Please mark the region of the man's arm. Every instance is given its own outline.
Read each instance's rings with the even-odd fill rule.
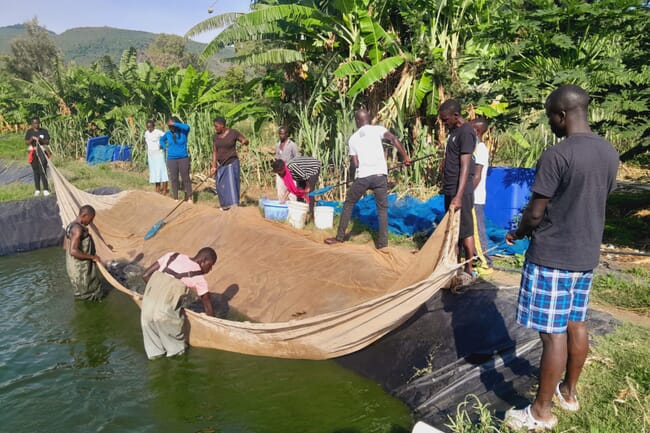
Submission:
[[[79,245],[81,240],[81,236],[82,230],[78,225],[74,225],[71,229],[71,234],[69,246],[69,251],[70,255],[80,260],[90,260],[96,262],[100,262],[99,256],[95,255],[85,254],[79,249]]]
[[[189,133],[190,129],[190,125],[179,122],[174,122],[173,125],[175,127],[179,130],[185,133]]]
[[[537,228],[541,222],[550,199],[535,192],[524,212],[518,227],[515,231],[511,231],[506,234],[506,242],[511,245],[517,240],[532,234],[533,230]]]
[[[400,141],[395,135],[388,131],[384,133],[383,138],[390,141],[393,146],[399,151],[403,158],[403,164],[407,166],[411,164],[411,160]]]
[[[471,162],[472,154],[466,153],[468,154],[461,154],[460,161],[460,171],[459,182],[457,192],[450,204],[450,208],[460,209],[462,204],[462,198],[466,188],[467,182],[469,175],[469,167]]]
[[[145,282],[148,282],[152,274],[160,268],[158,261],[157,261],[147,268],[142,276]]]
[[[475,171],[473,179],[473,189],[475,190],[479,183],[480,182],[483,169],[483,165],[481,164],[477,164],[476,162],[475,167]]]
[[[217,164],[218,158],[218,150],[217,146],[213,144],[212,164],[211,167],[211,175],[215,175],[217,170],[218,162]]]
[[[249,141],[246,139],[247,138],[240,133],[237,139],[241,144],[245,146],[249,144]]]
[[[201,296],[201,298],[204,308],[205,312],[208,316],[213,317],[214,315],[210,296],[209,292]]]
[[[355,179],[356,171],[359,165],[358,156],[356,155],[350,155],[350,160],[349,175],[348,179],[352,181],[356,180]]]

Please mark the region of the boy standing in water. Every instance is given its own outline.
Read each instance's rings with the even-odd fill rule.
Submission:
[[[207,315],[213,316],[213,310],[207,283],[204,275],[210,272],[217,259],[217,255],[213,248],[204,247],[193,257],[177,253],[167,253],[150,266],[142,276],[147,283],[142,301],[141,322],[145,350],[149,359],[159,358],[165,355],[170,357],[184,353],[186,348],[185,321],[185,316],[183,308],[189,306],[197,295],[201,298]]]
[[[89,205],[85,205],[80,208],[79,213],[76,219],[68,225],[65,231],[64,248],[66,248],[66,270],[73,286],[75,299],[96,301],[100,300],[104,297],[104,293],[99,276],[98,268],[96,263],[101,262],[100,257],[96,255],[94,242],[88,230],[88,226],[93,222],[95,215],[95,209]]]

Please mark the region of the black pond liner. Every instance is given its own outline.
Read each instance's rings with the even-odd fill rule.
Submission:
[[[488,282],[481,282],[458,295],[442,289],[425,304],[403,325],[362,351],[336,359],[339,364],[375,381],[413,410],[415,422],[421,420],[444,431],[449,431],[445,426],[460,404],[473,394],[500,418],[511,406],[523,407],[530,401],[539,371],[541,344],[537,333],[515,324],[517,288],[499,288]],[[59,216],[56,198],[52,196],[0,203],[0,256],[62,244],[63,224]],[[606,313],[591,310],[588,324],[591,337],[612,332],[618,322]],[[99,188],[89,192],[102,195],[119,192],[115,188]],[[6,179],[14,179],[13,175],[4,174]]]
[[[62,245],[64,226],[70,222],[61,222],[58,206],[55,195],[53,194],[47,197],[40,196],[24,200],[13,201],[0,203],[0,256],[14,254],[53,246]],[[34,182],[31,167],[18,164],[10,164],[6,165],[0,160],[0,186],[8,183],[21,182],[27,177],[26,182]],[[117,188],[99,188],[88,191],[94,194],[101,195],[107,195],[119,192]]]
[[[413,409],[415,421],[421,420],[444,431],[450,431],[445,426],[456,412],[456,407],[473,394],[498,417],[503,418],[505,411],[514,406],[521,408],[528,404],[534,395],[534,386],[538,383],[539,365],[542,347],[538,334],[515,323],[518,288],[498,288],[489,282],[480,282],[460,294],[453,294],[447,290],[440,291],[425,304],[402,326],[363,350],[337,359],[340,364],[378,382],[390,393]],[[618,321],[606,313],[590,310],[588,324],[590,337],[606,334],[613,330]],[[472,398],[465,409],[470,409],[475,402]],[[476,413],[469,416],[476,420]]]

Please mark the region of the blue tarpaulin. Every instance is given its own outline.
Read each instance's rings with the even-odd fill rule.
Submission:
[[[86,154],[86,160],[90,165],[114,161],[131,161],[131,147],[127,145],[109,144],[109,136],[102,136],[90,138],[87,143]]]
[[[485,208],[486,226],[489,248],[498,247],[490,254],[523,254],[528,247],[528,240],[518,240],[514,246],[509,246],[504,243],[505,235],[508,230],[516,228],[522,211],[530,197],[530,189],[534,180],[535,169],[504,167],[489,167],[487,178],[487,200]],[[413,197],[406,196],[398,200],[397,194],[389,194],[388,205],[389,233],[411,236],[417,233],[431,233],[444,216],[444,195],[435,196],[424,202]],[[378,230],[378,221],[374,196],[370,194],[362,198],[355,206],[352,217],[373,229]],[[318,201],[319,205],[333,206],[339,214],[343,203]]]

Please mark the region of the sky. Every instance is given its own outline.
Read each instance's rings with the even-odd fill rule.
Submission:
[[[100,27],[104,26],[157,33],[165,33],[183,36],[192,26],[212,16],[227,12],[245,12],[249,10],[250,0],[126,0],[0,0],[0,27],[23,23],[36,16],[40,24],[49,30],[59,34],[70,28],[81,27]],[[202,33],[193,39],[202,42],[209,42],[218,32]],[[213,15],[207,12],[211,6],[214,10]]]

